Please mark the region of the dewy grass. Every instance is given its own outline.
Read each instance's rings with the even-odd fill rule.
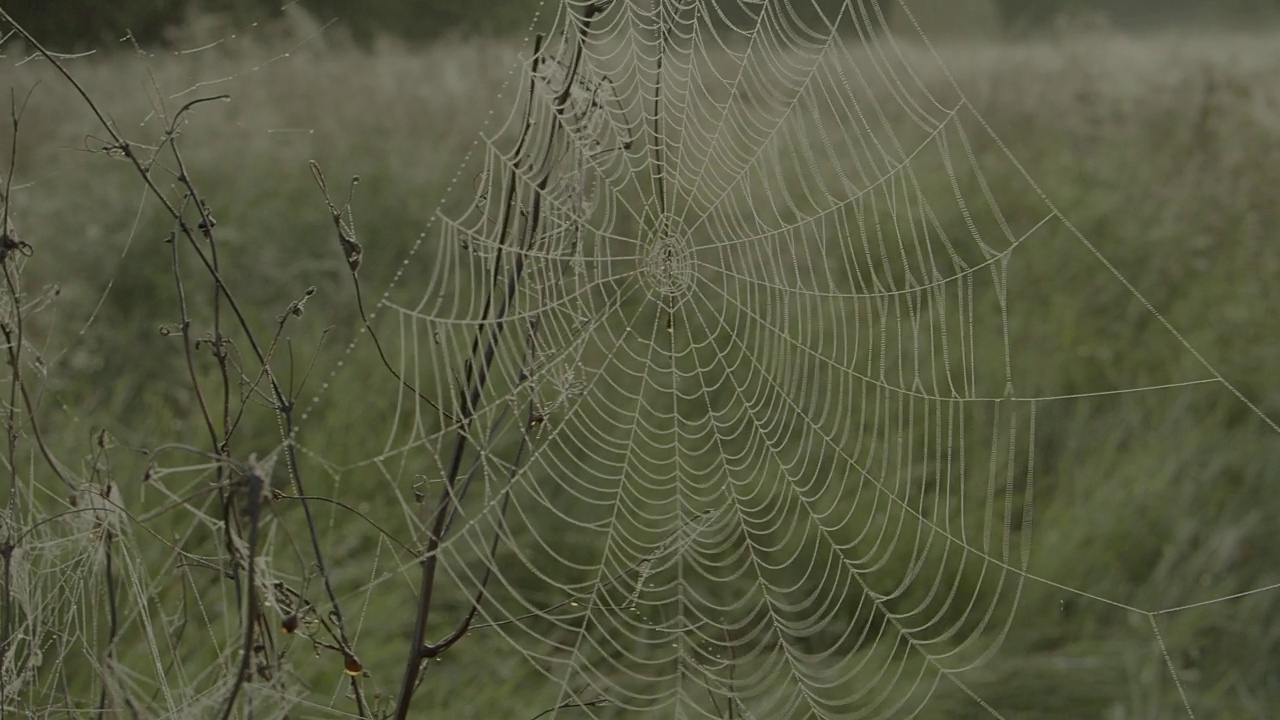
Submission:
[[[983,388],[1002,393],[1005,342],[1024,397],[1074,396],[1036,403],[1034,443],[1000,443],[996,424],[1029,432],[1026,410],[946,410],[926,401],[874,412],[878,396],[835,385],[824,390],[869,408],[856,422],[811,421],[840,438],[841,455],[768,393],[757,399],[739,390],[788,347],[827,353],[888,331],[918,338],[858,356],[871,369],[944,355],[906,310],[867,301],[783,303],[747,281],[756,262],[780,285],[799,267],[843,290],[877,294],[870,270],[826,278],[817,253],[797,242],[788,258],[743,250],[720,280],[752,301],[701,304],[707,315],[649,316],[641,285],[599,283],[580,295],[587,309],[613,308],[580,321],[599,332],[579,347],[557,334],[579,322],[568,299],[540,331],[548,368],[582,368],[576,392],[518,390],[529,324],[514,322],[488,402],[462,437],[418,392],[455,414],[475,325],[417,322],[412,314],[485,297],[483,282],[444,299],[421,296],[440,275],[479,275],[485,253],[463,256],[433,229],[408,267],[400,265],[445,194],[444,217],[463,216],[504,167],[485,168],[472,142],[499,92],[515,103],[526,87],[506,73],[528,44],[454,41],[421,51],[385,45],[369,53],[292,37],[242,42],[160,59],[117,53],[63,63],[124,134],[166,152],[151,174],[187,223],[174,223],[128,163],[98,151],[116,143],[45,62],[29,61],[6,73],[20,100],[35,85],[18,125],[16,167],[4,212],[33,254],[6,256],[7,413],[9,493],[4,518],[4,713],[37,715],[99,711],[144,717],[385,716],[401,706],[442,717],[533,717],[547,708],[600,717],[638,716],[596,688],[648,688],[674,658],[658,654],[691,587],[723,606],[752,601],[684,654],[686,674],[716,689],[687,699],[689,715],[792,717],[788,682],[769,675],[779,646],[813,661],[816,675],[861,663],[886,671],[867,697],[837,686],[828,714],[893,715],[879,692],[928,717],[987,716],[966,689],[1007,717],[1183,717],[1269,716],[1280,708],[1265,659],[1277,654],[1275,590],[1224,600],[1275,583],[1274,496],[1267,484],[1280,467],[1275,434],[1213,384],[1145,309],[1058,223],[1031,233],[1006,278],[1008,324],[975,325],[971,346],[950,335],[950,358],[972,351]],[[1274,37],[1128,38],[1116,36],[988,47],[939,47],[967,98],[1069,218],[1235,386],[1273,418],[1280,414],[1268,311],[1278,304],[1275,188],[1280,182]],[[879,638],[894,630],[862,592],[824,598],[829,625],[785,635],[787,604],[863,580],[891,612],[939,618],[922,640],[941,645],[974,632],[986,642],[1001,629],[966,604],[993,588],[1028,518],[1035,528],[1030,557],[1037,580],[1026,580],[999,648],[957,685],[913,686],[930,664]],[[464,437],[455,489],[473,483],[451,517],[426,639],[410,640],[426,514],[445,505],[450,450]],[[1032,228],[1043,206],[974,120],[966,120],[978,167],[1014,227]],[[344,220],[362,244],[361,295],[395,378],[369,340],[332,220],[307,164],[323,167],[334,206],[342,211],[349,175],[361,177]],[[666,533],[642,526],[647,553],[601,555],[596,526],[665,514],[686,517]],[[751,177],[725,205],[744,210],[777,182],[799,197],[818,176],[835,188],[839,167]],[[743,433],[650,433],[628,404],[638,398],[694,429],[728,421],[714,409],[730,403]],[[725,569],[748,554],[756,571],[682,586],[680,556]],[[904,508],[939,507],[938,514],[978,555],[923,531]],[[725,506],[679,479],[678,467],[739,487],[739,503]],[[1000,313],[991,283],[947,300],[987,322]],[[812,570],[841,531],[866,567]],[[1027,483],[994,475],[1034,454],[1035,514],[1023,517]],[[481,585],[487,591],[467,634],[446,652],[423,653],[469,615]],[[885,485],[875,506],[861,500],[850,455]],[[225,91],[232,101],[191,107],[174,141],[163,134],[184,102]],[[687,364],[647,356],[650,340],[670,333]],[[550,275],[535,275],[515,308],[557,291]],[[919,177],[920,193],[943,208],[948,176]],[[895,257],[875,277],[906,285],[912,259]],[[935,219],[950,237],[965,237],[965,216],[954,208]],[[216,248],[223,293],[191,250]],[[770,472],[726,473],[725,464],[766,456]],[[1010,614],[1018,586],[1006,577],[993,614]],[[719,386],[689,370],[718,362],[731,368]],[[982,197],[978,175],[956,170],[961,196]],[[623,491],[593,493],[574,478],[613,478]],[[892,463],[920,447],[937,450],[929,464]],[[940,435],[966,482],[943,472]],[[402,689],[407,651],[424,666]],[[844,483],[805,486],[792,469]],[[396,306],[376,302],[397,272]],[[957,657],[980,657],[988,646],[957,644]],[[280,424],[292,418],[297,444],[282,443]],[[936,577],[940,583],[895,587],[905,577]],[[891,227],[888,205],[862,210]],[[732,311],[778,300],[758,316]],[[541,445],[584,450],[561,459]],[[797,379],[786,395],[816,392]],[[593,371],[616,357],[614,377]]]

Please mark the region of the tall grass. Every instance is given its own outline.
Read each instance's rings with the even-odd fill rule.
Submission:
[[[303,630],[284,634],[281,671],[243,684],[262,714],[355,712],[358,683],[373,714],[394,707],[413,595],[412,553],[388,539],[414,537],[415,498],[390,446],[416,422],[388,406],[404,389],[383,367],[364,334],[334,229],[308,163],[318,163],[339,206],[350,175],[361,176],[350,205],[364,254],[360,273],[370,299],[395,276],[410,248],[431,259],[419,236],[437,208],[465,211],[473,178],[455,174],[491,110],[501,113],[519,97],[509,69],[526,47],[516,43],[448,41],[419,51],[385,43],[365,53],[306,28],[248,35],[198,52],[149,57],[123,53],[66,60],[65,66],[126,136],[159,140],[179,106],[199,96],[228,92],[231,100],[192,107],[178,137],[187,174],[216,218],[222,277],[246,312],[246,327],[233,331],[207,277],[189,288],[191,326],[237,332],[229,377],[258,378],[245,337],[270,338],[287,321],[270,367],[297,404],[299,459],[318,498],[310,521],[286,484],[279,429],[264,384],[221,379],[208,337],[183,343],[169,236],[175,227],[126,161],[99,150],[110,143],[83,102],[47,62],[7,63],[4,78],[24,98],[8,212],[32,252],[5,317],[26,319],[9,386],[33,392],[30,417],[7,425],[23,441],[6,462],[23,504],[7,511],[1,530],[20,539],[6,561],[8,596],[26,625],[8,646],[6,713],[46,715],[108,707],[145,716],[206,717],[221,712],[239,656],[243,597],[217,568],[247,547],[259,513],[255,482],[267,480],[276,492],[253,565],[274,626],[302,617]],[[1028,581],[1011,632],[991,661],[961,679],[1005,717],[1179,717],[1184,695],[1199,717],[1268,717],[1280,712],[1280,695],[1269,660],[1280,653],[1280,590],[1225,598],[1278,583],[1274,519],[1280,507],[1269,485],[1280,469],[1280,436],[1220,385],[1186,385],[1209,377],[1206,369],[1063,224],[1053,224],[1019,252],[1009,282],[1009,340],[1022,395],[1068,395],[1168,384],[1170,390],[1045,402],[1038,413],[1035,533],[1030,572],[1053,583]],[[971,103],[1072,223],[1228,381],[1270,418],[1280,417],[1273,308],[1279,306],[1280,69],[1271,35],[1198,37],[1079,36],[1037,43],[938,48]],[[549,657],[518,653],[497,633],[478,627],[430,668],[414,705],[446,717],[529,717],[559,702]],[[977,161],[1010,218],[1028,223],[1044,211],[1038,194],[994,142],[976,143]],[[250,408],[234,442],[234,473],[211,459],[193,379]],[[323,643],[329,610],[304,530],[317,527],[359,666]],[[465,560],[487,552],[479,534],[454,548],[438,612],[458,619],[471,605]],[[926,717],[985,717],[968,696],[944,683],[925,706]],[[561,602],[529,567],[513,562],[510,594]],[[415,368],[417,387],[446,385],[448,368]],[[222,512],[256,520],[230,540]],[[1163,649],[1141,611],[1175,608],[1210,603],[1154,616]],[[289,313],[309,287],[317,288],[297,318]],[[562,641],[550,622],[527,629]],[[976,177],[960,177],[967,193],[981,193]],[[796,445],[780,453],[799,457],[815,449]],[[810,339],[847,331],[823,326]],[[381,524],[375,533],[351,508]],[[982,353],[1002,352],[993,335]],[[848,622],[869,622],[850,607]]]

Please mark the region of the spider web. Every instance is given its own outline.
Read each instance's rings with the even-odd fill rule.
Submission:
[[[400,374],[429,397],[456,398],[470,391],[490,340],[497,344],[485,389],[461,423],[403,389],[379,467],[395,488],[424,463],[444,478],[457,452],[467,494],[440,552],[444,570],[464,593],[483,584],[482,623],[558,687],[554,716],[793,717],[899,717],[947,707],[995,716],[1010,712],[985,698],[1000,672],[989,667],[1021,617],[1051,623],[1065,602],[1056,590],[1104,604],[1138,621],[1180,710],[1195,715],[1160,629],[1167,613],[1226,600],[1222,595],[1161,604],[1093,595],[1071,577],[1039,574],[1032,563],[1040,415],[1067,407],[1148,405],[1155,414],[1178,393],[1229,392],[1270,427],[1276,427],[1218,374],[1064,218],[1027,177],[1031,200],[1006,209],[987,186],[990,158],[1022,171],[928,47],[911,47],[887,32],[884,12],[871,3],[637,1],[559,5],[552,36],[524,58],[510,111],[458,175],[464,209],[443,212],[382,302],[383,322],[399,333]],[[1137,368],[1121,381],[1067,389],[1018,362],[1019,312],[1006,301],[1029,249],[1061,231],[1129,293],[1136,308],[1164,325],[1168,352],[1193,359],[1173,376]],[[460,429],[471,448],[457,451]]]
[[[422,236],[388,279],[365,267],[372,331],[395,376],[359,363],[376,355],[368,332],[359,333],[263,469],[296,446],[301,467],[275,471],[322,486],[315,524],[283,509],[264,524],[257,583],[268,616],[282,656],[306,667],[284,635],[320,637],[335,623],[304,538],[316,527],[361,661],[345,666],[386,707],[399,673],[426,555],[439,561],[426,642],[440,642],[476,607],[467,635],[428,665],[412,710],[425,713],[477,674],[524,697],[529,717],[847,718],[1086,716],[1130,674],[1144,677],[1136,713],[1197,716],[1197,633],[1228,626],[1234,602],[1275,602],[1277,584],[1230,588],[1210,582],[1216,550],[1205,540],[1186,569],[1153,560],[1156,572],[1201,581],[1113,593],[1106,561],[1117,543],[1173,544],[1137,521],[1083,544],[1071,534],[1109,460],[1187,440],[1169,463],[1198,468],[1196,403],[1227,398],[1272,438],[1277,426],[1217,371],[1044,195],[955,82],[901,2],[908,30],[894,35],[882,4],[796,0],[568,0],[543,7],[549,33],[527,38],[501,100]],[[31,554],[15,554],[13,594],[30,626],[5,669],[15,688],[61,703],[58,673],[42,673],[42,652],[64,669],[82,652],[110,690],[172,716],[222,710],[242,649],[238,595],[172,556],[151,567],[149,514],[127,519],[118,488],[109,482],[100,496],[81,491],[73,528],[29,522]],[[1032,343],[1075,359],[1072,341],[1037,326],[1041,306],[1010,297],[1085,301],[1100,282],[1124,290],[1117,314],[1158,326],[1141,340],[1173,361],[1154,367],[1120,353],[1107,373],[1075,375],[1025,362]],[[295,667],[243,689],[259,716],[346,715],[349,701]],[[131,605],[118,633],[145,648],[131,666],[97,653],[106,622],[90,608],[110,590],[102,582],[104,527],[115,533]],[[1158,499],[1175,505],[1194,493],[1131,476],[1113,479],[1140,519]],[[233,77],[179,78],[178,101],[266,69],[287,56],[274,49]],[[1072,417],[1150,417],[1115,438],[1075,438]],[[1096,267],[1089,286],[1042,264],[1046,249],[1066,245]],[[378,434],[379,450],[311,443],[335,422]],[[221,520],[206,507],[183,528],[182,547],[221,535]],[[330,400],[364,392],[377,420],[349,420]],[[1025,177],[1025,194],[998,198],[987,179],[997,172]],[[1074,645],[1059,639],[1082,604],[1098,619]],[[207,480],[214,463],[160,469],[148,481],[186,473]],[[1088,563],[1053,554],[1056,543],[1093,550]],[[181,600],[162,593],[169,568],[183,575]],[[376,257],[380,238],[357,235],[351,214],[344,228]],[[304,127],[275,127],[277,141],[313,132]],[[1116,326],[1112,340],[1123,348],[1130,328]],[[1035,497],[1055,497],[1048,517]]]

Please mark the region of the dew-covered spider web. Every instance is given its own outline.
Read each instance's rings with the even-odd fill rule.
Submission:
[[[465,494],[439,552],[442,571],[465,592],[484,585],[477,622],[547,678],[555,717],[904,717],[922,713],[1015,717],[1044,699],[987,692],[1005,675],[1037,669],[990,665],[1020,626],[1055,622],[1076,598],[1110,607],[1129,633],[1143,634],[1173,710],[1195,714],[1160,626],[1179,607],[1227,600],[1220,594],[1146,600],[1098,595],[1036,567],[1035,495],[1044,481],[1042,419],[1070,408],[1141,405],[1157,418],[1168,404],[1197,393],[1236,393],[1171,327],[1163,327],[1167,352],[1190,359],[1167,374],[1132,367],[1127,375],[1067,389],[1018,361],[1038,307],[1008,303],[1010,287],[1039,244],[1068,242],[1094,258],[1103,281],[1128,285],[1035,188],[1011,204],[990,192],[987,173],[1019,167],[927,47],[887,32],[885,9],[869,3],[637,1],[559,4],[551,34],[530,44],[509,87],[509,112],[486,131],[455,185],[466,204],[442,211],[382,303],[381,320],[396,331],[395,364],[405,380],[379,465],[397,489],[428,459],[428,493]],[[1095,666],[1059,683],[1058,695],[1085,695],[1109,670]],[[1135,311],[1161,319],[1130,286]],[[1073,289],[1046,282],[1046,294]]]
[[[404,197],[430,224],[391,260],[363,207],[370,192],[394,197],[401,188],[345,185],[342,168],[312,164],[307,201],[331,213],[345,260],[333,324],[352,339],[308,358],[275,336],[272,376],[299,393],[282,403],[244,359],[239,404],[271,411],[278,433],[235,469],[253,500],[203,506],[222,458],[149,462],[144,492],[104,482],[100,493],[73,493],[71,538],[116,538],[122,584],[101,573],[101,550],[64,551],[63,524],[34,523],[35,555],[16,553],[16,641],[0,672],[51,709],[125,707],[142,717],[437,717],[472,693],[477,717],[604,718],[1201,717],[1217,706],[1273,708],[1277,692],[1255,666],[1280,649],[1280,580],[1256,545],[1275,538],[1267,519],[1231,503],[1203,505],[1208,483],[1255,493],[1277,469],[1274,400],[1233,382],[1148,290],[1120,269],[1095,233],[1079,231],[1024,168],[915,22],[911,2],[780,0],[552,0],[543,4],[461,166],[431,171],[449,178],[443,200]],[[210,70],[168,101],[235,90],[283,53],[226,78]],[[431,166],[435,150],[354,138],[390,165]],[[79,681],[41,670],[80,662],[103,678],[90,703],[64,700]],[[322,266],[295,255],[273,256],[271,281],[287,285]],[[1212,446],[1217,425],[1253,429],[1232,460]],[[269,142],[283,145],[312,130],[271,116]],[[84,610],[110,592],[124,596],[119,614]],[[176,508],[193,511],[179,531],[153,524]],[[1239,627],[1232,618],[1245,605],[1272,625]],[[300,317],[312,290],[275,320]],[[258,276],[226,273],[228,284],[253,286]],[[186,472],[194,485],[152,491]],[[368,81],[398,84],[394,68]],[[229,590],[232,567],[249,579]]]

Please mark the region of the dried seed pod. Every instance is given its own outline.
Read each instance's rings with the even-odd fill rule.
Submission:
[[[354,655],[347,653],[344,659],[344,670],[349,676],[356,677],[361,675],[364,669],[362,664]]]

